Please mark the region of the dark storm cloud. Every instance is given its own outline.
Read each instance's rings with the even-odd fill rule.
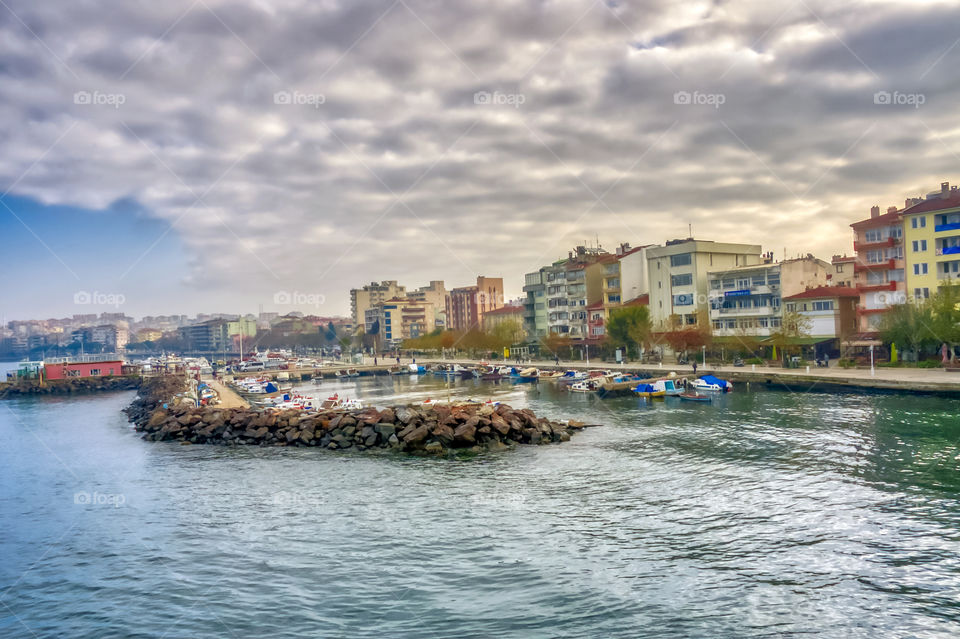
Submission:
[[[950,75],[960,55],[955,33],[960,7],[912,2],[838,3],[740,0],[725,2],[441,2],[436,0],[131,2],[105,8],[89,2],[8,2],[11,11],[0,9],[0,137],[5,144],[0,177],[14,192],[52,202],[101,207],[130,200],[169,224],[194,253],[184,297],[203,300],[194,288],[218,289],[216,299],[268,301],[278,286],[325,293],[333,311],[346,311],[346,289],[374,279],[399,278],[416,285],[440,277],[457,286],[479,273],[505,276],[510,293],[520,290],[523,271],[565,254],[571,244],[599,235],[602,242],[650,243],[685,235],[688,222],[699,237],[758,243],[792,254],[849,252],[849,223],[866,215],[870,205],[899,203],[950,178],[960,150],[953,106],[960,92]],[[874,103],[877,91],[924,95],[920,107]],[[684,93],[707,102],[682,104]]]

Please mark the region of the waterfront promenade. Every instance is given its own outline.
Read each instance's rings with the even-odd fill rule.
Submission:
[[[921,392],[947,393],[960,395],[960,372],[948,372],[943,369],[889,368],[876,368],[873,373],[868,369],[846,369],[835,366],[824,368],[815,367],[794,369],[747,365],[743,367],[725,366],[718,368],[709,365],[697,365],[697,375],[710,374],[735,382],[759,383],[797,392],[824,390],[835,390],[842,387]],[[692,365],[625,363],[621,364],[599,361],[560,361],[559,365],[553,360],[533,360],[520,365],[524,367],[574,369],[578,370],[607,369],[618,371],[635,371],[652,377],[666,375],[673,371],[680,377],[694,377]],[[459,359],[441,359],[417,360],[423,363],[457,363],[463,365],[476,365],[481,360]],[[507,365],[517,365],[508,360]],[[499,366],[504,362],[493,362]]]

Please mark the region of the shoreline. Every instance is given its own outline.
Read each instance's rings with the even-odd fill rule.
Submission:
[[[877,368],[874,376],[869,370],[833,368],[811,368],[808,374],[805,369],[785,369],[746,365],[742,367],[726,366],[717,368],[709,365],[703,366],[698,365],[695,376],[691,365],[662,365],[598,362],[588,364],[584,362],[560,362],[559,366],[552,361],[535,361],[521,365],[549,370],[584,370],[609,369],[615,371],[629,371],[652,377],[666,376],[671,372],[676,372],[677,376],[690,378],[710,374],[735,383],[759,384],[768,387],[797,392],[828,392],[864,390],[873,392],[923,394],[931,394],[960,398],[960,374],[954,374],[943,369]],[[423,364],[441,363],[446,364],[477,365],[481,360],[459,359],[424,359]],[[502,365],[515,366],[509,362]]]

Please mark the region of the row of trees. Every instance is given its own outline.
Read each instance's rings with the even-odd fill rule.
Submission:
[[[475,329],[466,332],[446,331],[438,329],[426,335],[403,341],[402,348],[406,350],[435,351],[454,348],[476,354],[481,353],[502,352],[504,348],[509,348],[524,341],[525,334],[522,325],[518,322],[510,320],[502,322],[493,327],[489,333]]]
[[[960,343],[960,285],[945,283],[939,287],[939,291],[928,299],[904,303],[892,307],[883,316],[880,333],[882,341],[887,344],[895,344],[908,359],[920,359],[924,353],[931,353],[945,344],[949,346],[950,357],[952,361],[954,346]]]

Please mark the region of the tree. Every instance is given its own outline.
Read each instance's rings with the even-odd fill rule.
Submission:
[[[891,306],[883,315],[881,322],[880,333],[882,341],[887,344],[896,343],[902,349],[908,349],[912,354],[914,359],[918,359],[923,348],[935,345],[939,342],[946,342],[949,340],[936,337],[935,324],[941,324],[945,335],[956,330],[947,324],[955,313],[955,309],[948,309],[942,304],[938,304],[943,315],[939,322],[934,321],[933,304],[925,302],[919,304],[905,303]]]
[[[628,306],[612,310],[606,326],[606,333],[612,344],[629,349],[631,345],[636,347],[639,358],[641,347],[649,343],[651,335],[651,324],[648,306]]]
[[[325,334],[324,336],[326,341],[330,343],[334,343],[338,341],[338,336],[335,327],[331,321],[327,325]]]
[[[506,320],[499,323],[493,328],[492,333],[495,342],[495,346],[499,349],[505,348],[524,341],[526,335],[522,323],[512,320]]]
[[[960,285],[948,280],[941,284],[936,294],[929,299],[928,303],[931,314],[931,330],[932,336],[938,343],[945,343],[950,346],[949,351],[950,361],[954,359],[954,346],[960,343]]]
[[[785,311],[781,320],[780,329],[771,333],[770,342],[778,349],[782,356],[791,353],[796,353],[800,351],[799,338],[809,337],[809,332],[813,321],[808,317],[796,311]]]

